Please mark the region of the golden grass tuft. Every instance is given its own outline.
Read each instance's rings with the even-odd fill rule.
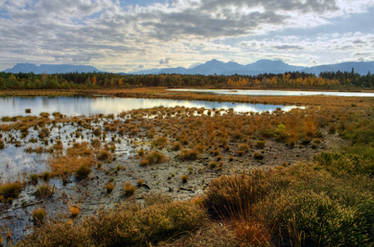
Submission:
[[[129,182],[126,182],[124,185],[123,189],[124,193],[125,196],[127,197],[131,196],[135,193],[136,189],[136,187]],[[139,183],[138,184],[139,186]]]
[[[141,160],[140,164],[141,166],[145,166],[155,164],[159,164],[163,163],[167,161],[167,157],[161,152],[156,150],[154,150],[149,153],[145,155],[145,157]]]
[[[34,224],[39,225],[43,224],[47,215],[47,212],[45,208],[35,208],[32,213],[32,217]]]
[[[69,207],[70,215],[72,218],[76,218],[80,213],[81,210],[79,206],[75,205],[73,205]]]
[[[14,183],[10,183],[0,184],[0,200],[4,200],[6,201],[14,199],[16,199],[21,192],[22,190],[22,184],[19,182],[12,182]]]
[[[191,161],[196,160],[199,156],[199,152],[197,150],[191,149],[182,149],[178,155],[178,158],[183,161]]]

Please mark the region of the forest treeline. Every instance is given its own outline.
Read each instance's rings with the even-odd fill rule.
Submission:
[[[374,75],[370,74],[364,75],[357,74],[352,69],[352,72],[326,72],[322,73],[318,76],[300,72],[293,72],[281,74],[263,74],[255,76],[231,75],[232,76],[210,75],[211,76],[197,75],[163,74],[157,75],[124,75],[112,73],[77,73],[55,74],[44,74],[22,73],[15,74],[0,72],[0,89],[78,89],[101,88],[120,88],[161,86],[166,87],[186,87],[245,88],[291,88],[310,89],[314,88],[335,89],[374,88]]]

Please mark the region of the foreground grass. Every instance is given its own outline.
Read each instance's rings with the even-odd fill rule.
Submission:
[[[95,216],[87,218],[81,223],[76,225],[66,222],[62,222],[48,223],[37,229],[25,240],[16,246],[120,246],[150,246],[150,244],[164,240],[168,240],[182,233],[195,230],[201,227],[206,217],[206,213],[198,204],[191,202],[172,202],[170,203],[157,203],[144,208],[137,205],[130,207],[114,209],[110,211],[102,212]]]
[[[374,239],[374,185],[371,171],[374,166],[373,147],[362,146],[352,148],[350,152],[344,151],[329,152],[318,155],[313,163],[301,163],[286,167],[282,166],[267,170],[254,170],[250,173],[232,176],[223,176],[213,181],[205,195],[201,199],[187,202],[157,202],[146,207],[132,206],[110,210],[85,219],[81,223],[73,224],[62,222],[49,222],[38,228],[17,246],[148,246],[152,245],[167,246],[205,246],[198,243],[206,243],[212,246],[372,246]],[[212,234],[212,230],[225,232],[224,236]],[[224,222],[223,227],[217,227],[217,222]]]
[[[83,219],[81,223],[49,222],[36,229],[17,246],[183,246],[373,246],[374,240],[374,137],[367,134],[371,126],[358,123],[355,129],[340,132],[350,141],[349,145],[340,150],[326,152],[319,154],[310,163],[300,163],[289,166],[281,166],[269,169],[255,169],[244,174],[229,176],[223,176],[212,181],[209,188],[201,198],[193,201],[183,202],[158,201],[154,203],[146,203],[146,207],[134,205],[101,212],[97,215]]]

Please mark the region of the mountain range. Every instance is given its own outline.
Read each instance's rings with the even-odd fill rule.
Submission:
[[[189,68],[180,67],[172,68],[154,69],[138,71],[129,74],[192,74],[211,75],[215,74],[220,75],[231,75],[235,74],[246,75],[256,75],[266,73],[273,73],[275,74],[289,72],[302,72],[316,74],[323,72],[333,72],[342,71],[351,72],[353,68],[355,72],[365,76],[369,72],[374,74],[374,62],[349,62],[334,64],[322,65],[310,67],[296,66],[290,65],[280,60],[270,60],[264,59],[250,64],[244,65],[234,62],[222,62],[214,59],[202,64]],[[15,73],[27,73],[32,72],[36,74],[47,73],[47,74],[62,73],[69,73],[76,72],[81,73],[102,72],[95,68],[95,67],[83,65],[72,65],[66,64],[52,65],[44,64],[38,65],[26,63],[16,64],[13,68],[5,70],[4,72]]]
[[[222,62],[214,59],[202,64],[198,65],[194,67],[188,68],[179,67],[175,68],[153,69],[134,72],[134,74],[195,74],[210,75],[214,74],[221,75],[230,75],[234,74],[249,75],[256,75],[266,73],[275,73],[273,74],[289,72],[302,72],[316,74],[323,72],[331,72],[344,71],[351,72],[353,67],[355,72],[365,76],[369,72],[374,74],[374,62],[349,62],[334,64],[322,65],[310,67],[296,66],[287,64],[280,60],[270,60],[264,59],[250,64],[244,65],[234,62]]]
[[[78,72],[79,73],[100,72],[99,70],[92,66],[82,65],[59,64],[45,64],[37,65],[29,63],[20,63],[18,64],[17,64],[12,68],[6,70],[3,72],[12,73],[30,73],[32,72],[36,74],[44,74],[42,73],[49,74],[70,73]]]

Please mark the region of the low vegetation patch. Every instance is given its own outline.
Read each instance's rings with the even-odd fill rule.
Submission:
[[[141,162],[140,164],[143,166],[151,165],[154,164],[158,164],[163,163],[167,161],[167,158],[162,152],[155,150],[145,155],[145,157]]]
[[[45,220],[47,215],[47,210],[46,212],[45,208],[37,208],[33,210],[32,214],[32,218],[35,225],[39,225],[43,224]]]
[[[155,245],[161,241],[164,241],[198,229],[203,223],[206,218],[205,212],[198,204],[190,202],[174,202],[168,203],[155,204],[144,209],[139,206],[128,208],[120,208],[109,211],[102,211],[96,216],[88,217],[78,224],[71,224],[64,222],[56,222],[45,224],[37,229],[18,244],[19,247],[28,246],[38,246],[42,247],[63,246],[145,246]]]
[[[75,176],[78,180],[82,180],[88,177],[88,176],[91,172],[91,169],[87,166],[83,165],[79,167],[75,172]]]
[[[1,184],[0,187],[0,200],[5,201],[11,200],[17,198],[20,193],[21,193],[23,185],[19,182],[15,182],[13,183],[9,183]]]
[[[199,154],[200,153],[196,150],[190,149],[182,149],[178,155],[178,158],[183,161],[188,161],[186,160],[192,161],[197,159]]]
[[[129,182],[126,182],[124,185],[123,189],[124,193],[125,196],[127,197],[131,196],[135,193],[136,189],[136,187]],[[142,186],[140,185],[144,184],[141,182],[140,184],[138,180],[138,185]]]

